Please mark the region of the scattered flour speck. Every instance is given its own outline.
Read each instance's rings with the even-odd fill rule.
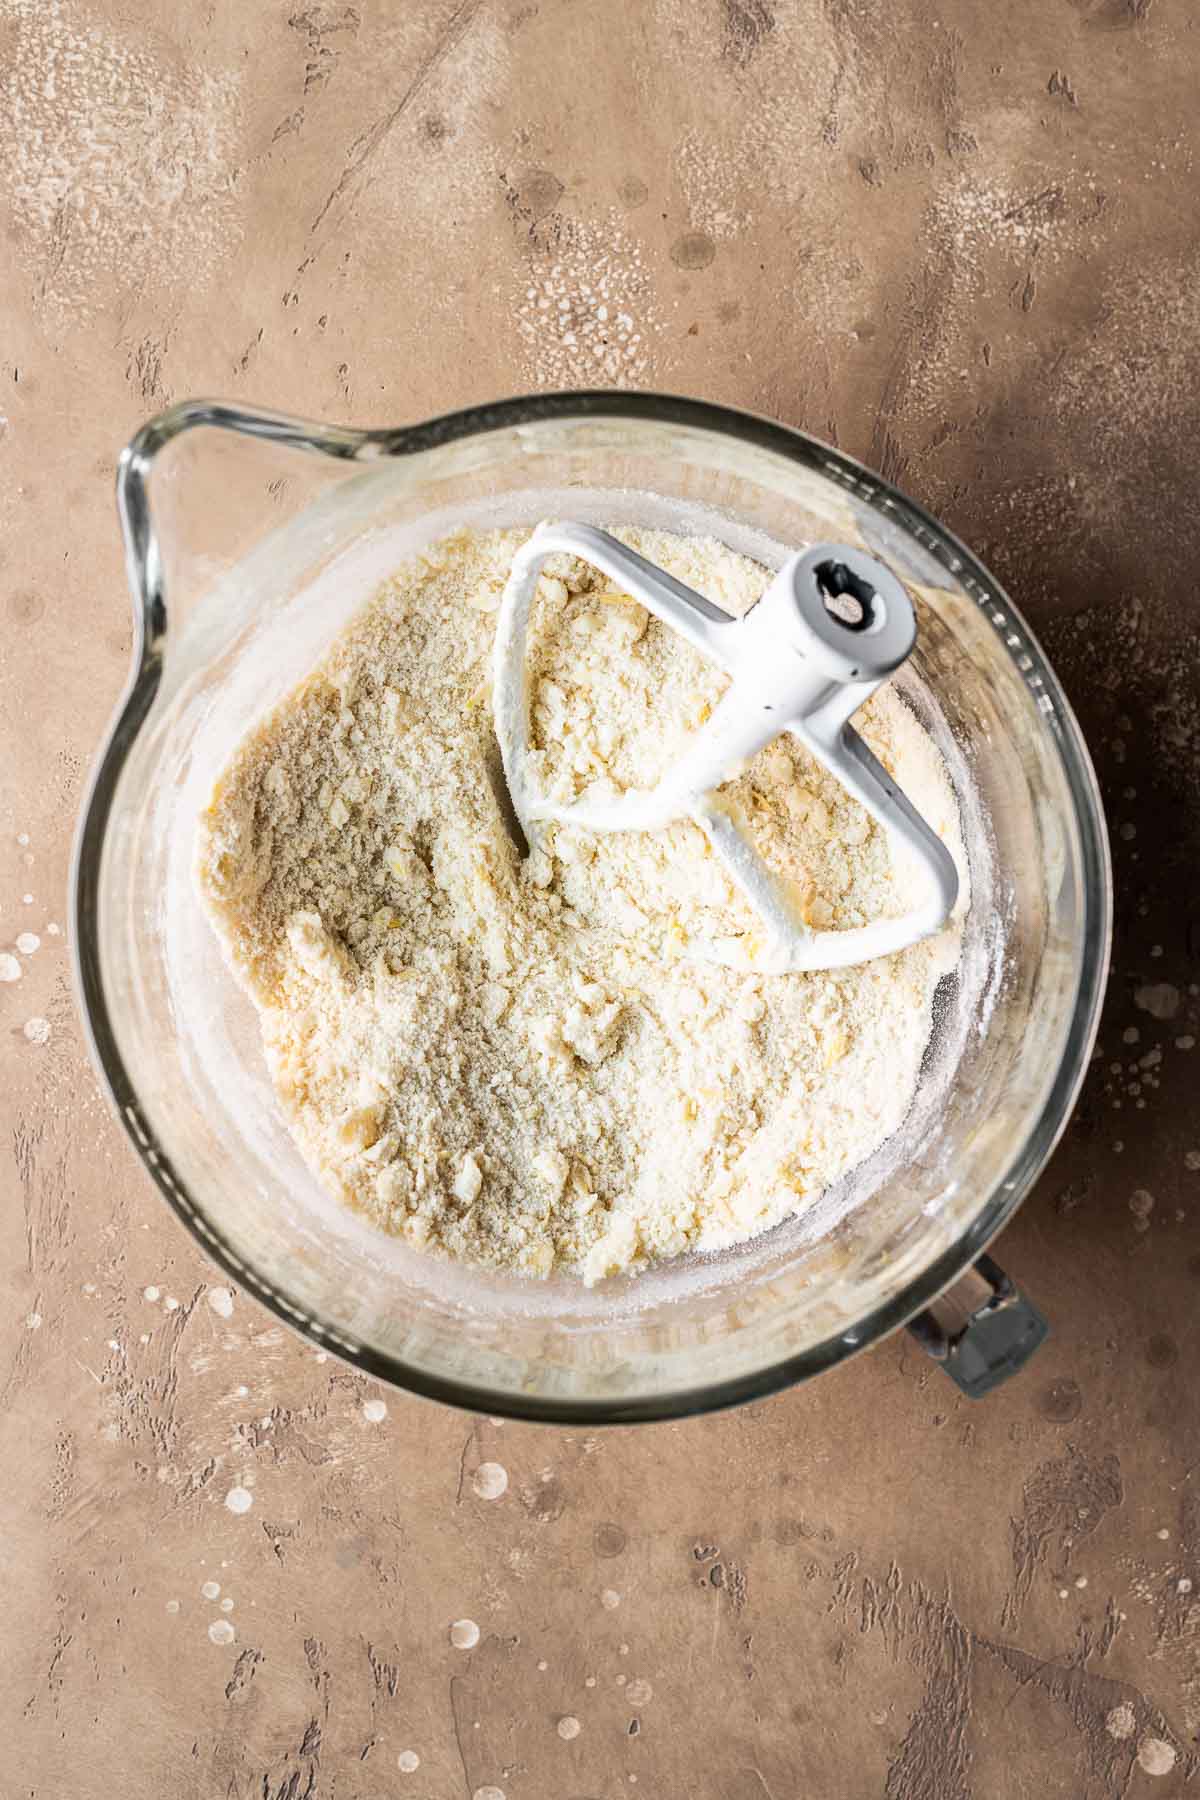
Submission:
[[[499,1463],[490,1461],[480,1464],[473,1477],[473,1490],[478,1498],[486,1500],[496,1500],[504,1494],[508,1486],[508,1475],[506,1469]]]
[[[220,1597],[220,1584],[215,1581],[207,1580],[202,1585],[200,1591],[202,1596],[207,1600],[214,1601]]]
[[[386,1402],[380,1399],[373,1399],[365,1402],[362,1409],[364,1419],[370,1423],[380,1423],[386,1418],[388,1409]]]
[[[480,1641],[480,1629],[477,1623],[470,1619],[459,1619],[452,1623],[450,1629],[450,1641],[455,1648],[466,1650],[474,1648]]]
[[[600,1597],[601,1605],[608,1610],[615,1610],[620,1604],[621,1596],[617,1591],[610,1588],[603,1590]]]
[[[36,1045],[43,1045],[47,1043],[51,1034],[50,1022],[45,1017],[35,1016],[27,1021],[23,1028],[24,1035],[28,1041]]]
[[[402,1773],[413,1773],[420,1767],[420,1757],[413,1750],[405,1750],[400,1752],[397,1758],[397,1765]]]
[[[225,1646],[235,1642],[236,1632],[231,1622],[225,1619],[219,1619],[212,1622],[208,1628],[208,1634],[210,1641],[219,1646]]]
[[[1142,1770],[1149,1775],[1158,1777],[1168,1775],[1174,1767],[1176,1760],[1176,1750],[1164,1740],[1154,1737],[1146,1737],[1141,1740],[1137,1754],[1137,1761]]]
[[[22,969],[17,957],[8,952],[0,953],[0,982],[14,982],[20,979],[22,973]]]
[[[1177,1014],[1181,1001],[1179,989],[1169,983],[1139,985],[1133,996],[1135,1007],[1162,1022],[1172,1019]]]
[[[37,934],[30,932],[21,932],[16,939],[16,947],[22,955],[31,956],[40,948],[41,940]]]
[[[143,1291],[143,1297],[147,1302],[154,1303],[158,1301],[160,1297],[160,1290],[157,1286],[149,1285]]]
[[[572,1740],[578,1736],[581,1730],[581,1725],[579,1719],[572,1715],[565,1715],[558,1720],[557,1731],[559,1737],[566,1741]]]
[[[218,1286],[209,1289],[207,1296],[209,1306],[221,1318],[227,1319],[232,1316],[234,1303],[233,1294],[227,1287]]]
[[[230,1489],[225,1498],[225,1506],[232,1512],[236,1514],[243,1514],[249,1510],[253,1504],[253,1495],[245,1485],[237,1485]]]

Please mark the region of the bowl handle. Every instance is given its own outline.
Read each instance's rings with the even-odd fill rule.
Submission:
[[[1044,1342],[1050,1331],[1046,1319],[990,1257],[984,1254],[929,1306],[910,1321],[907,1328],[922,1347],[941,1366],[968,1398],[978,1399],[1019,1370]]]

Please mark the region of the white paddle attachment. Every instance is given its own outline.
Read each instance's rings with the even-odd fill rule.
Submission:
[[[499,611],[494,656],[493,716],[506,780],[517,817],[532,844],[539,824],[552,821],[593,831],[653,831],[688,816],[700,826],[762,924],[768,948],[753,964],[761,972],[786,973],[849,966],[900,950],[943,927],[957,899],[958,873],[949,851],[848,723],[853,714],[908,657],[916,640],[913,605],[901,583],[881,563],[849,545],[819,544],[787,559],[756,606],[736,619],[602,530],[578,523],[543,523],[517,553]],[[529,782],[529,691],[526,644],[531,605],[544,561],[562,552],[593,564],[731,677],[730,685],[712,715],[670,771],[652,788],[596,803],[559,804],[534,789]],[[927,879],[927,897],[905,915],[846,930],[813,929],[804,923],[790,889],[771,871],[720,790],[752,757],[785,730],[795,736],[920,864]]]

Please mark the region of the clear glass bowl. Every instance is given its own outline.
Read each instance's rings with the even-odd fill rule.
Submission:
[[[352,431],[204,402],[179,405],[146,424],[123,455],[118,487],[139,631],[131,681],[95,770],[77,836],[74,905],[78,981],[96,1059],[124,1124],[167,1200],[227,1275],[297,1328],[380,1379],[471,1408],[543,1420],[604,1422],[681,1415],[754,1397],[815,1374],[914,1316],[980,1254],[1027,1192],[1066,1122],[1090,1054],[1108,963],[1111,892],[1106,838],[1094,775],[1071,710],[1026,623],[978,561],[920,508],[837,451],[773,423],[693,401],[645,394],[575,393],[513,399],[398,430]],[[890,565],[918,598],[919,641],[905,690],[946,753],[963,805],[973,896],[958,974],[944,983],[916,1101],[902,1129],[869,1164],[798,1218],[743,1246],[588,1290],[564,1278],[537,1284],[437,1261],[381,1236],[325,1196],[291,1142],[267,1079],[254,1012],[229,975],[190,880],[195,819],[238,736],[309,668],[338,628],[404,554],[455,524],[532,522],[545,515],[703,526],[767,562],[813,539],[855,542]]]

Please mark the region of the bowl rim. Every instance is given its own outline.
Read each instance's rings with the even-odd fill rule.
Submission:
[[[1029,1191],[1065,1129],[1087,1070],[1108,977],[1112,923],[1111,859],[1098,782],[1079,725],[1043,650],[1017,607],[976,556],[924,508],[855,459],[800,430],[744,410],[681,396],[645,391],[579,389],[515,396],[461,409],[404,427],[359,429],[319,423],[225,401],[199,399],[177,403],[144,423],[122,453],[117,471],[117,499],[135,614],[134,657],[126,687],[91,769],[74,839],[70,883],[74,985],[90,1054],[113,1109],[153,1180],[183,1225],[226,1275],[304,1337],[381,1382],[459,1408],[534,1422],[573,1425],[625,1424],[694,1416],[764,1397],[817,1375],[890,1334],[930,1304],[988,1247]],[[533,1395],[445,1377],[402,1361],[327,1327],[242,1261],[180,1181],[142,1111],[110,1021],[99,951],[100,866],[106,828],[126,758],[153,705],[161,677],[169,613],[146,487],[157,455],[186,430],[211,426],[339,460],[370,463],[422,453],[466,438],[588,417],[687,426],[756,446],[844,486],[891,516],[951,573],[990,618],[1005,649],[1037,694],[1072,797],[1081,856],[1082,950],[1071,1014],[1057,1070],[1032,1125],[1005,1173],[959,1236],[898,1294],[871,1309],[854,1327],[750,1372],[664,1393],[613,1399]]]

